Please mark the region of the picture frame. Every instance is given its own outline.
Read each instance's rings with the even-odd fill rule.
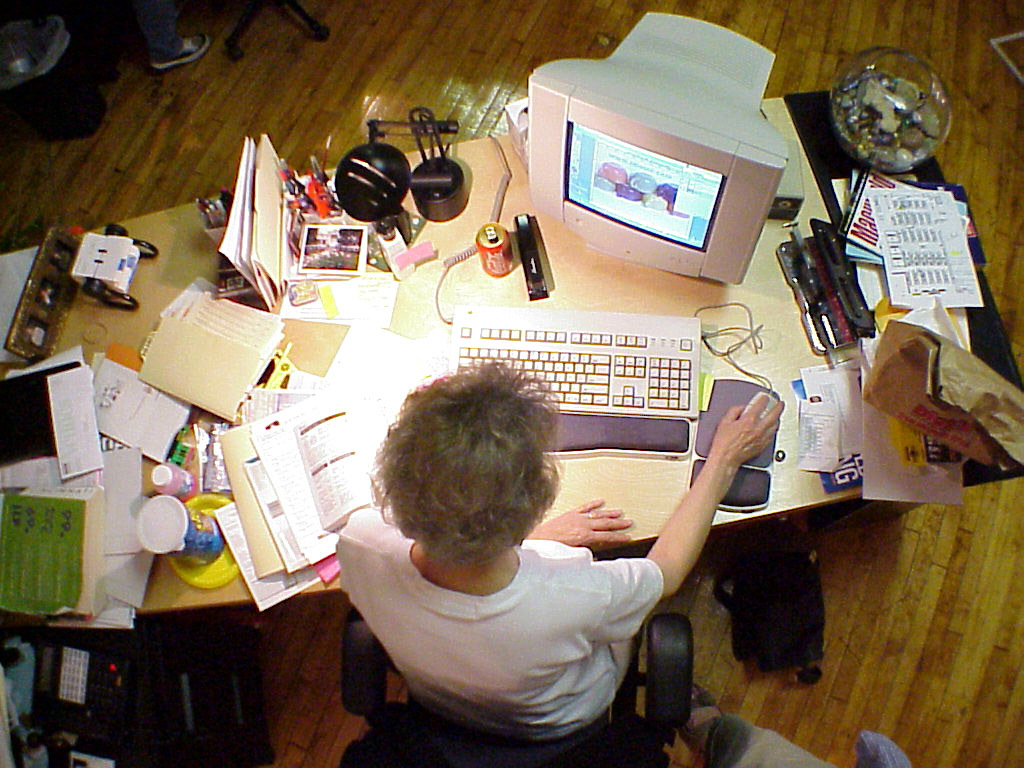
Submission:
[[[301,237],[297,269],[297,274],[308,279],[344,279],[365,274],[368,255],[368,235],[365,227],[356,225],[316,222],[304,224]]]

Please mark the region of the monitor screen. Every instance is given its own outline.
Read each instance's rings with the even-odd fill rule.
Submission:
[[[723,174],[647,150],[570,121],[568,125],[565,182],[565,199],[601,215],[639,230],[694,249],[705,250],[718,204],[726,179]]]

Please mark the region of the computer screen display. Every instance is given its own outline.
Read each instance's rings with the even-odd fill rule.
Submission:
[[[568,124],[565,181],[565,199],[601,215],[639,230],[694,249],[705,250],[726,178],[723,174],[666,156],[620,140],[571,120]]]

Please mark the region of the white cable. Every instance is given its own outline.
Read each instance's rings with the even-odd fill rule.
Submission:
[[[737,371],[750,378],[770,390],[775,390],[770,379],[757,373],[746,369],[736,362],[732,355],[744,345],[749,342],[755,355],[764,347],[760,334],[764,324],[754,325],[753,313],[747,305],[740,302],[728,302],[721,304],[705,306],[696,310],[695,317],[705,310],[722,309],[732,307],[739,307],[745,312],[748,323],[744,326],[731,326],[720,328],[713,332],[702,332],[702,340],[705,346],[714,356],[722,358]],[[731,336],[739,333],[739,338],[724,349],[718,349],[711,343],[719,338]]]
[[[441,309],[440,300],[440,294],[442,286],[450,269],[457,264],[462,262],[470,258],[477,253],[477,249],[474,244],[457,253],[444,259],[443,264],[443,270],[438,280],[435,290],[435,308],[440,319],[446,324],[451,325],[453,321],[452,317],[447,317]]]

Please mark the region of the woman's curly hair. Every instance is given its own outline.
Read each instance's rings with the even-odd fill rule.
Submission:
[[[557,407],[543,383],[507,365],[486,364],[459,371],[409,394],[377,455],[374,490],[377,503],[407,537],[416,540],[430,557],[455,565],[475,565],[488,562],[509,546],[518,545],[542,518],[554,500],[558,486],[557,465],[549,453],[557,430]]]

